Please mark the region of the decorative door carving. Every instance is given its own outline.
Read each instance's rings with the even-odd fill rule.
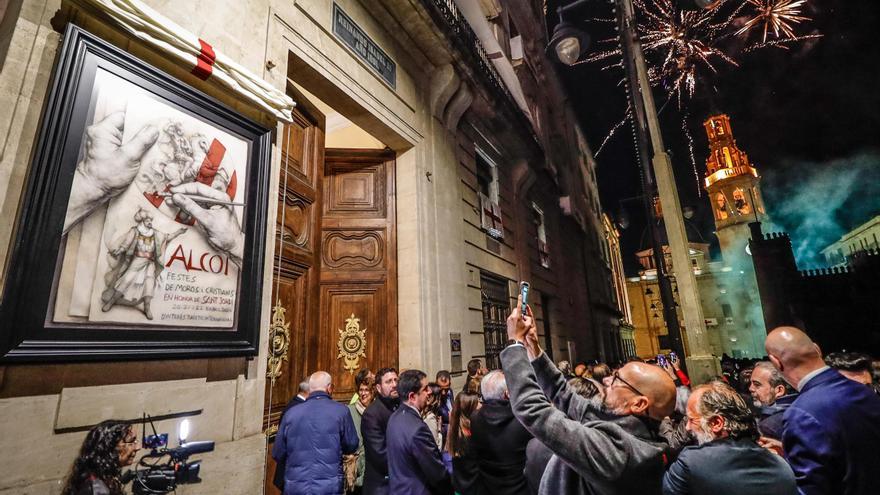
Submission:
[[[383,366],[396,366],[398,361],[397,347],[396,260],[396,218],[395,162],[393,151],[327,149],[325,155],[322,209],[319,364],[334,377],[334,397],[345,401],[355,392],[354,376],[359,369],[367,367],[374,371]],[[353,331],[355,322],[359,332]]]

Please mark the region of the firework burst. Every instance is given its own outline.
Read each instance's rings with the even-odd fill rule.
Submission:
[[[762,43],[766,43],[768,35],[771,31],[776,38],[796,38],[797,36],[794,31],[794,25],[810,19],[808,17],[801,15],[801,9],[807,0],[747,0],[747,3],[754,7],[755,13],[735,34],[742,35],[756,28],[763,27]]]
[[[691,165],[697,177],[699,194],[699,179],[693,149],[693,139],[688,129],[688,103],[701,89],[718,72],[720,67],[739,68],[737,56],[772,47],[784,49],[797,42],[822,36],[818,34],[801,36],[795,33],[793,26],[809,19],[800,13],[808,0],[722,0],[707,9],[695,10],[677,10],[674,0],[632,0],[636,11],[636,31],[641,43],[648,69],[650,84],[664,93],[667,101],[675,100],[682,116],[681,129],[687,139]],[[599,50],[580,63],[602,64],[602,71],[622,68],[622,52],[617,37],[599,40]],[[622,125],[633,117],[629,106],[623,119],[610,130],[600,146],[599,152]],[[759,41],[749,41],[746,36],[753,30],[763,28],[763,38]],[[599,22],[614,23],[614,19],[593,19]],[[737,37],[740,43],[727,43]],[[735,51],[727,45],[739,46]],[[774,38],[767,40],[771,32]],[[747,16],[744,25],[742,19]]]

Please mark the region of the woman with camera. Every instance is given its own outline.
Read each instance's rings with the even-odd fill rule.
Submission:
[[[137,453],[140,449],[140,444],[131,424],[114,420],[107,420],[94,427],[87,435],[62,491],[62,495],[124,495],[123,484],[120,478],[122,468],[133,464]]]

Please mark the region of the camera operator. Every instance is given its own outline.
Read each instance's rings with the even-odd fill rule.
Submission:
[[[87,435],[62,491],[62,495],[123,495],[123,483],[120,479],[122,468],[133,464],[137,453],[140,449],[139,440],[130,423],[114,420],[107,420],[94,427]]]

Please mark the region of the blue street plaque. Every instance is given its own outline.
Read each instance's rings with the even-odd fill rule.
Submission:
[[[339,6],[333,3],[333,33],[384,80],[393,88],[396,88],[396,64]]]

